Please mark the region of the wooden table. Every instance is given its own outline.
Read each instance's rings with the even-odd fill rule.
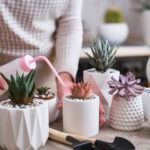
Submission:
[[[136,146],[136,150],[150,150],[150,125],[148,125],[147,121],[145,121],[143,129],[135,132],[126,132],[118,131],[109,127],[108,122],[101,128],[99,134],[95,136],[95,138],[104,140],[105,141],[112,142],[115,136],[120,136],[126,138],[131,141],[132,141],[135,146]],[[55,142],[56,141],[48,140],[46,146],[45,146],[39,150],[71,150],[72,148],[63,144]],[[55,129],[63,131],[62,130],[62,120],[60,119],[51,125],[50,126]]]
[[[116,57],[139,57],[148,56],[149,58],[150,54],[150,48],[147,46],[120,46],[116,54]],[[81,58],[88,58],[86,54],[83,52],[87,52],[92,55],[91,51],[89,47],[84,47],[82,50],[80,57]]]

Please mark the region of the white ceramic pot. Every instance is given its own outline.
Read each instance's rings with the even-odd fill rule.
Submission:
[[[35,93],[34,96],[37,100],[38,99],[42,100],[48,105],[49,115],[49,123],[53,123],[58,117],[59,113],[58,104],[59,102],[55,94],[54,93],[50,93],[52,94],[48,97],[44,97],[46,96],[44,94],[43,97],[42,97]]]
[[[121,44],[126,41],[127,38],[129,33],[129,29],[127,23],[104,23],[100,25],[100,34],[111,42],[114,42],[112,43],[116,42],[117,44]]]
[[[83,74],[84,78],[84,82],[88,82],[91,86],[91,87],[94,92],[94,93],[98,95],[103,105],[105,113],[104,112],[104,117],[106,120],[109,119],[110,106],[111,106],[112,99],[112,95],[109,94],[110,89],[108,85],[108,81],[110,81],[112,76],[117,80],[119,80],[119,78],[120,72],[116,70],[112,69],[106,69],[108,70],[104,73],[100,73],[102,72],[97,71],[93,68],[94,69],[85,70]]]
[[[0,145],[3,149],[12,150],[36,150],[45,145],[49,135],[48,132],[49,127],[48,116],[48,108],[46,104],[44,103],[39,105],[39,106],[23,108],[12,108],[4,105],[2,104],[6,101],[0,103]]]
[[[44,100],[44,102],[48,104],[49,116],[49,123],[53,123],[58,117],[59,112],[58,105],[58,100],[56,96],[52,99],[48,100]]]
[[[65,132],[81,135],[82,136],[91,137],[95,135],[99,132],[99,97],[95,95],[92,95],[93,98],[90,100],[84,100],[74,99],[74,100],[67,98],[68,95],[63,98],[63,128]]]
[[[110,126],[118,130],[127,131],[135,131],[141,129],[143,126],[144,120],[143,105],[142,101],[142,97],[140,94],[139,96],[131,98],[131,100],[126,100],[125,98],[121,98],[121,96],[118,100],[114,100],[113,98],[110,114]]]
[[[149,85],[150,83],[150,57],[147,62],[146,69],[146,76],[148,80]]]
[[[146,119],[147,119],[150,125],[150,88],[146,88],[142,95],[143,102],[144,114]]]
[[[146,10],[141,14],[141,24],[142,28],[143,36],[145,43],[146,44],[149,46],[150,46],[150,11]]]

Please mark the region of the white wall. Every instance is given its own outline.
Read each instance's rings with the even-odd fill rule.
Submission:
[[[135,40],[137,39],[138,40],[142,38],[141,34],[140,19],[140,14],[138,14],[135,10],[136,6],[137,8],[137,2],[136,4],[135,0],[83,0],[83,14],[84,32],[84,39],[91,38],[95,37],[95,36],[99,31],[99,26],[100,24],[103,20],[103,14],[105,9],[110,6],[117,6],[121,8],[124,14],[124,18],[125,20],[128,24],[130,29],[130,33],[128,41]]]

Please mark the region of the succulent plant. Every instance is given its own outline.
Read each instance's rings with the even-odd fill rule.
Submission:
[[[93,56],[93,57],[91,56],[87,53],[86,53],[88,56],[90,60],[90,64],[98,71],[104,71],[104,73],[107,69],[112,67],[115,62],[115,55],[118,49],[116,46],[116,43],[112,43],[108,41],[108,40],[103,37],[99,37],[101,38],[98,38],[89,43]]]
[[[49,94],[48,91],[50,88],[48,87],[39,87],[41,88],[37,88],[37,91],[39,95],[48,95]]]
[[[144,92],[144,87],[143,87],[137,84],[141,83],[140,82],[140,79],[135,80],[135,78],[131,72],[128,72],[126,76],[120,75],[119,80],[120,81],[118,81],[112,77],[112,80],[108,82],[108,84],[112,90],[108,93],[113,94],[114,94],[115,97],[113,98],[118,99],[118,97],[123,97],[127,100],[130,100],[131,97],[135,97],[140,94],[142,94],[143,90]]]
[[[90,91],[91,87],[90,86],[86,81],[85,85],[83,82],[78,82],[80,83],[74,83],[72,90],[72,96],[73,98],[82,99],[88,99],[89,95],[90,95]]]
[[[119,8],[115,7],[110,7],[112,8],[108,8],[105,12],[104,17],[104,22],[107,23],[119,23],[123,22],[123,14],[121,10]]]
[[[7,83],[9,87],[9,97],[14,105],[17,104],[22,104],[27,105],[27,104],[32,102],[33,98],[33,94],[35,89],[34,78],[35,80],[35,71],[33,70],[31,70],[27,76],[28,77],[24,78],[24,74],[21,75],[23,76],[19,76],[18,72],[16,72],[16,80],[15,78],[12,74],[10,81],[9,79],[4,76],[6,75],[1,74],[4,79]]]
[[[150,0],[136,0],[141,6],[141,8],[137,10],[140,12],[142,12],[146,10],[150,10]]]

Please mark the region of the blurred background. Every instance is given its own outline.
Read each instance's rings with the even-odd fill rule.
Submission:
[[[149,51],[150,41],[150,0],[93,0],[83,0],[83,10],[82,14],[83,22],[83,51],[81,55],[77,77],[78,81],[82,80],[82,71],[91,67],[88,61],[88,58],[84,55],[84,51],[90,51],[88,45],[88,41],[93,39],[99,34],[105,37],[111,41],[115,42],[119,45],[119,49],[116,58],[116,63],[113,68],[120,70],[121,74],[126,74],[126,72],[131,71],[137,76],[135,77],[140,77],[142,81],[142,84],[146,86],[148,82],[146,74],[146,68],[148,59],[150,55],[150,49]]]

